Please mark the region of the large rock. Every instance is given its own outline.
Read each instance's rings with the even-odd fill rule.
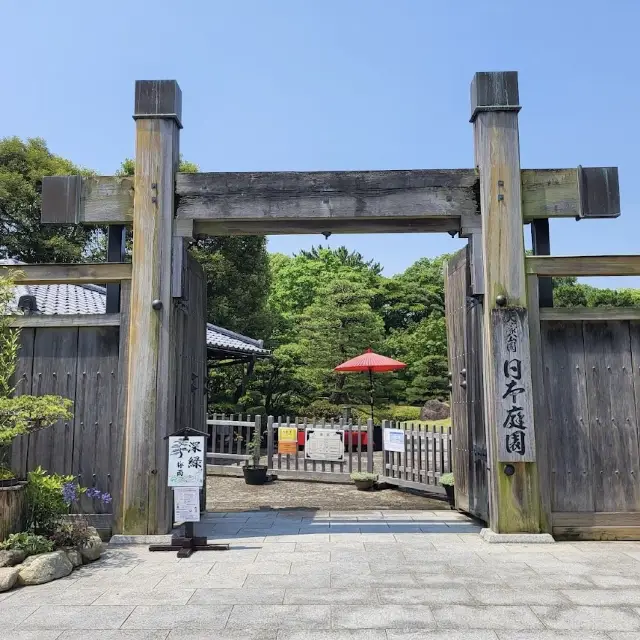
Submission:
[[[78,549],[74,548],[66,548],[65,552],[69,560],[74,568],[83,565],[83,559],[81,554]]]
[[[62,550],[57,552],[46,553],[28,557],[19,567],[18,583],[22,585],[33,585],[46,583],[69,575],[73,571],[73,566],[67,557],[66,552]]]
[[[85,564],[92,562],[100,558],[103,550],[103,544],[101,538],[97,535],[92,535],[86,544],[80,547],[79,546],[79,551]]]
[[[428,400],[424,405],[421,411],[420,419],[424,421],[445,419],[450,417],[450,408],[448,404],[435,399],[433,400]]]
[[[0,553],[0,568],[5,567],[12,567],[23,562],[26,555],[24,551],[20,550],[2,550]]]
[[[15,567],[10,567],[0,568],[0,592],[7,591],[13,587],[17,581],[20,570],[19,566]]]

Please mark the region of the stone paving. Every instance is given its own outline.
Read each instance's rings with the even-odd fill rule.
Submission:
[[[0,594],[0,640],[446,640],[640,640],[640,543],[487,544],[480,539],[478,524],[453,511],[357,512],[260,511],[209,515],[200,526],[200,533],[231,543],[231,551],[195,553],[190,559],[177,560],[175,553],[149,553],[145,546],[111,547],[101,560],[55,582]]]

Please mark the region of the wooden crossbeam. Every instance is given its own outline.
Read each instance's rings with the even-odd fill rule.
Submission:
[[[120,282],[131,279],[132,268],[130,263],[88,263],[84,264],[38,264],[7,266],[0,266],[0,276],[9,276],[17,284],[31,285],[40,284],[104,284]]]
[[[613,255],[609,256],[530,256],[526,258],[526,274],[536,274],[540,276],[625,276],[640,275],[640,255]]]
[[[541,308],[539,312],[540,320],[555,321],[613,321],[618,320],[623,321],[636,320],[640,320],[640,307],[560,307],[558,308]]]
[[[478,214],[479,183],[477,172],[472,169],[450,170],[227,173],[176,174],[177,225],[194,221],[194,234],[284,234],[329,232],[338,233],[459,230],[462,220]],[[617,168],[575,168],[571,169],[525,170],[521,171],[523,215],[525,222],[540,218],[559,217],[617,217],[620,212]],[[42,222],[54,224],[131,224],[133,207],[133,178],[105,177],[54,176],[43,178]]]
[[[97,327],[120,326],[120,313],[110,313],[108,314],[85,314],[63,315],[29,315],[15,316],[12,322],[12,327],[17,328],[49,328],[54,327],[58,328],[71,327]]]

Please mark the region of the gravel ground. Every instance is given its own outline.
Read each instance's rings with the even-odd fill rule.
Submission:
[[[448,504],[442,500],[437,500],[394,489],[366,492],[358,491],[354,485],[330,484],[326,483],[281,480],[262,486],[252,486],[246,485],[243,478],[224,476],[207,476],[207,509],[211,511],[225,511],[268,509],[290,509],[347,510],[449,510]]]

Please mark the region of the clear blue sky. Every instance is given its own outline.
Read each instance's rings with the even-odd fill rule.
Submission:
[[[472,130],[469,119],[469,83],[475,71],[516,70],[520,72],[520,126],[522,167],[539,168],[618,165],[620,169],[622,216],[614,221],[552,221],[552,252],[558,254],[639,253],[640,199],[638,195],[640,92],[639,41],[640,1],[616,0],[605,4],[589,0],[449,2],[422,0],[251,0],[64,2],[0,0],[3,29],[0,58],[4,61],[0,107],[0,135],[42,136],[54,152],[107,175],[114,172],[123,158],[134,154],[133,91],[135,79],[177,78],[183,91],[182,154],[206,171],[456,168],[473,166]],[[463,243],[446,235],[332,236],[330,245],[344,244],[382,262],[388,275],[402,270],[417,259],[456,249]],[[270,250],[290,253],[323,240],[322,236],[271,237]],[[639,279],[611,278],[599,283],[614,286],[640,286]]]

